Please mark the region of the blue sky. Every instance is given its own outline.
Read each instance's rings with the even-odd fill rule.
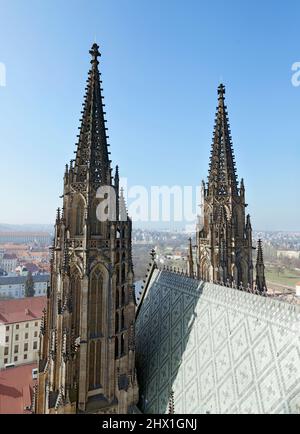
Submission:
[[[6,87],[0,87],[0,153],[1,198],[0,223],[53,223],[56,208],[60,203],[64,166],[73,156],[89,61],[88,50],[96,38],[102,53],[101,68],[113,164],[119,163],[121,172],[131,185],[197,185],[207,174],[217,96],[216,91],[220,79],[225,83],[227,102],[239,177],[244,176],[248,204],[254,228],[261,230],[300,230],[299,171],[300,143],[300,88],[291,85],[292,64],[300,60],[299,28],[300,6],[298,1],[278,2],[271,0],[242,2],[238,0],[221,1],[133,0],[62,1],[54,0],[0,0],[0,61],[6,65]]]

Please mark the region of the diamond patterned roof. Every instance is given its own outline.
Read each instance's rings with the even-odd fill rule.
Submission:
[[[300,311],[299,306],[294,306],[284,302],[209,283],[205,283],[172,272],[155,270],[139,311],[136,324],[137,360],[138,377],[140,388],[140,409],[146,413],[168,413],[168,404],[173,390],[175,414],[210,413],[295,413],[300,412]]]

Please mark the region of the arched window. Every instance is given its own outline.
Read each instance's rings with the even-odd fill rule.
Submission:
[[[121,314],[121,329],[122,331],[125,327],[125,322],[124,309],[122,309]]]
[[[122,265],[122,283],[126,282],[125,281],[126,273],[126,265],[124,262]]]
[[[75,231],[75,235],[83,235],[84,221],[84,203],[82,198],[79,198],[76,204],[76,212]]]
[[[123,333],[121,336],[121,355],[122,357],[125,353],[125,336]]]
[[[95,378],[95,342],[93,341],[90,342],[89,361],[89,389],[93,389],[94,388]]]
[[[91,224],[91,234],[94,235],[101,235],[102,233],[102,226],[101,222],[97,217],[97,210],[98,202],[94,202],[93,206],[92,206],[90,218]]]
[[[122,286],[121,305],[124,306],[125,304],[125,290],[124,286]]]
[[[116,312],[115,323],[115,332],[117,333],[119,330],[119,314],[120,313]]]
[[[119,285],[120,281],[120,273],[118,265],[116,268],[116,284]]]
[[[96,337],[100,335],[102,331],[102,322],[103,314],[102,316],[103,308],[103,278],[102,274],[98,268],[93,271],[91,278],[89,292],[89,310],[88,321],[90,333],[90,337]]]
[[[119,356],[119,340],[117,335],[115,338],[115,358],[116,360]]]
[[[101,358],[102,360],[101,353],[101,341],[99,340],[97,341],[96,350],[96,363],[95,382],[95,387],[100,387],[101,385],[101,372],[102,374],[101,367]]]
[[[80,276],[77,270],[74,271],[76,272],[71,273],[70,290],[71,288],[72,310],[73,314],[72,315],[72,328],[74,329],[76,338],[80,335],[80,327],[81,305],[81,281]]]
[[[97,341],[91,341],[90,343],[89,360],[89,390],[96,389],[94,388],[99,388],[101,385],[101,341],[99,340]]]
[[[119,291],[117,288],[116,293],[116,308],[120,307],[119,306]]]

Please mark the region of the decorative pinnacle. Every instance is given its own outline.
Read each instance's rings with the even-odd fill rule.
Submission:
[[[257,263],[262,264],[263,264],[263,254],[262,241],[260,238],[258,241],[257,258]]]
[[[170,414],[174,414],[175,413],[174,402],[174,394],[173,390],[171,390],[169,400],[169,406],[168,404],[169,409],[168,413]]]
[[[154,261],[156,256],[156,252],[155,249],[152,249],[150,253],[150,255],[152,259],[152,261]]]
[[[96,65],[100,64],[99,63],[98,58],[99,57],[101,56],[101,53],[99,51],[99,47],[95,42],[89,52],[90,53],[92,57],[91,64]]]
[[[218,88],[218,91],[219,99],[224,99],[225,91],[225,86],[221,83]]]

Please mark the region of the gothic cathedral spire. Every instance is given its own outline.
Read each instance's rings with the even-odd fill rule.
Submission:
[[[225,88],[223,84],[220,84],[218,88],[218,105],[216,114],[214,131],[210,162],[208,181],[208,188],[209,194],[213,194],[217,196],[222,196],[230,194],[234,195],[238,195],[238,190],[236,172],[235,163],[231,140],[231,134],[228,117],[227,108],[225,104]]]
[[[57,212],[51,262],[51,279],[47,297],[47,309],[44,316],[40,337],[39,379],[36,406],[36,413],[128,413],[138,400],[138,388],[135,367],[135,307],[133,289],[133,273],[131,247],[131,221],[126,212],[119,219],[119,172],[117,167],[113,184],[112,180],[102,99],[100,75],[98,68],[99,46],[95,43],[90,51],[92,57],[83,108],[76,158],[66,168],[64,178],[63,213]],[[97,194],[99,187],[107,187],[116,197],[114,219],[99,221],[96,210],[104,198]]]
[[[216,114],[207,185],[202,181],[202,215],[197,230],[197,276],[205,280],[227,283],[233,283],[253,286],[252,242],[252,232],[250,220],[250,216],[245,217],[245,189],[243,179],[238,187],[235,162],[228,117],[227,108],[225,104],[225,86],[221,83],[218,88],[218,105]]]
[[[193,252],[192,239],[190,236],[189,240],[188,251],[188,274],[190,277],[194,277],[194,269]]]
[[[263,257],[263,255],[262,242],[260,238],[258,241],[257,253],[256,270],[256,288],[259,292],[263,292],[267,291],[267,288],[265,276],[265,269]]]
[[[100,74],[98,68],[100,54],[98,45],[94,43],[90,52],[92,57],[91,62],[91,67],[89,71],[85,97],[83,107],[82,116],[74,168],[74,182],[84,182],[86,181],[111,185],[111,171],[107,140],[108,138],[106,124],[102,92]]]

